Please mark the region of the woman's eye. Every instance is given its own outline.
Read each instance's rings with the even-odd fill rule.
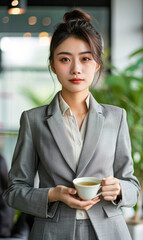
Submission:
[[[84,61],[88,61],[91,60],[87,57],[84,57],[83,60]]]
[[[66,62],[71,61],[67,58],[62,58],[61,60],[62,62]]]

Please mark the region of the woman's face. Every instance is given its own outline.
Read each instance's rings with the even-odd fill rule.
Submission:
[[[62,85],[62,91],[67,94],[71,93],[82,92],[87,94],[88,89],[92,82],[95,74],[99,68],[99,66],[95,61],[92,56],[90,47],[89,47],[88,43],[83,40],[77,38],[71,37],[69,37],[64,41],[55,49],[53,62],[51,65],[52,71],[56,74],[59,81]]]

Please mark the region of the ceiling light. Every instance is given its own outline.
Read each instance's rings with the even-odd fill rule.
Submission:
[[[22,14],[25,13],[27,4],[27,0],[11,0],[8,7],[8,13],[14,15]]]
[[[9,17],[6,16],[2,18],[2,22],[4,23],[8,23],[9,21]]]
[[[49,45],[49,43],[50,41],[48,32],[41,32],[40,34],[39,32],[40,45],[45,46]]]
[[[44,26],[47,26],[51,24],[51,18],[50,17],[47,17],[43,18],[42,22]]]
[[[27,32],[23,34],[23,37],[32,37],[32,34],[29,32]]]
[[[30,25],[35,25],[37,22],[37,17],[35,16],[31,16],[31,18],[30,16],[28,20],[29,24]]]
[[[48,38],[49,36],[48,32],[43,32],[39,33],[39,38]]]

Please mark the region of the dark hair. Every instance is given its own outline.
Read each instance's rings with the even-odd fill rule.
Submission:
[[[63,41],[72,36],[81,39],[85,41],[89,44],[93,58],[100,66],[99,75],[98,79],[99,78],[101,74],[103,66],[102,57],[102,39],[100,35],[91,23],[91,16],[84,12],[79,9],[76,9],[69,12],[65,13],[63,18],[64,22],[65,23],[62,23],[58,24],[54,32],[51,40],[50,51],[50,55],[49,59],[51,64],[53,61],[53,57],[55,49],[60,45]]]

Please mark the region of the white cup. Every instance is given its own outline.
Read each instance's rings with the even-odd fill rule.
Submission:
[[[73,181],[73,183],[77,191],[79,197],[84,200],[90,200],[102,194],[100,193],[102,192],[97,192],[100,190],[101,186],[101,180],[97,179],[99,178],[91,177],[83,177],[79,178],[75,178]],[[86,184],[86,185],[83,184],[87,183]],[[93,185],[90,184],[92,183]]]

